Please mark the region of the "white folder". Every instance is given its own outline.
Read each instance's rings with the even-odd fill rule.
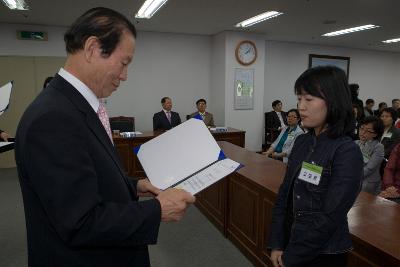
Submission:
[[[5,86],[0,87],[0,115],[2,115],[7,108],[8,108],[10,100],[12,85],[13,87],[13,82],[11,81],[4,85]]]
[[[148,178],[153,185],[163,190],[172,187],[185,189],[193,194],[197,193],[241,167],[241,164],[227,158],[202,120],[193,118],[162,134],[140,146],[135,148],[135,152]]]

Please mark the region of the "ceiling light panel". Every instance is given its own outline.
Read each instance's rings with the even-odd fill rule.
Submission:
[[[276,11],[270,11],[263,13],[248,19],[241,22],[235,25],[235,27],[249,27],[261,22],[278,16],[283,14],[283,13]]]
[[[2,0],[5,5],[10,9],[15,10],[28,10],[29,8],[25,1],[23,0]]]
[[[322,36],[329,37],[336,36],[340,35],[347,34],[360,31],[367,30],[380,27],[380,26],[369,24],[367,25],[359,26],[346,29],[341,30],[328,33],[323,34]]]
[[[381,42],[388,44],[389,43],[393,43],[400,42],[400,38],[394,38],[396,39],[391,39],[383,41]]]
[[[168,1],[166,0],[146,0],[139,10],[135,15],[135,18],[144,18],[149,19]]]

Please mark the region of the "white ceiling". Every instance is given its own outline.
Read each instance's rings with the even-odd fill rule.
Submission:
[[[272,0],[170,0],[149,20],[134,20],[134,15],[145,0],[27,0],[30,7],[30,11],[12,11],[0,3],[0,23],[37,24],[37,25],[68,26],[80,15],[89,8],[100,6],[108,7],[117,10],[133,20],[139,31],[171,32],[176,33],[208,35],[213,35],[223,31],[238,31],[233,25],[243,20],[263,12],[273,10],[285,13],[276,18],[258,24],[245,30],[254,33],[264,34],[266,40],[286,41],[321,45],[338,46],[363,49],[400,52],[400,43],[390,44],[382,44],[382,40],[400,37],[400,22],[399,18],[400,0]],[[336,37],[322,37],[321,34],[349,27],[359,26],[365,24],[373,24],[381,26],[380,28]]]

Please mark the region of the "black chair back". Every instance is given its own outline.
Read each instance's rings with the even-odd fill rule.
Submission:
[[[121,132],[131,132],[135,131],[135,122],[134,117],[128,117],[121,116],[117,117],[111,117],[110,120],[110,124],[111,130],[118,130]]]

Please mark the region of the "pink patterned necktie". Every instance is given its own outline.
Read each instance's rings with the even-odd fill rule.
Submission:
[[[109,121],[109,117],[108,117],[106,109],[103,103],[101,101],[100,103],[97,114],[107,133],[112,143],[114,143],[113,142],[110,125]]]
[[[170,123],[171,123],[171,114],[168,110],[167,114],[167,118]]]

